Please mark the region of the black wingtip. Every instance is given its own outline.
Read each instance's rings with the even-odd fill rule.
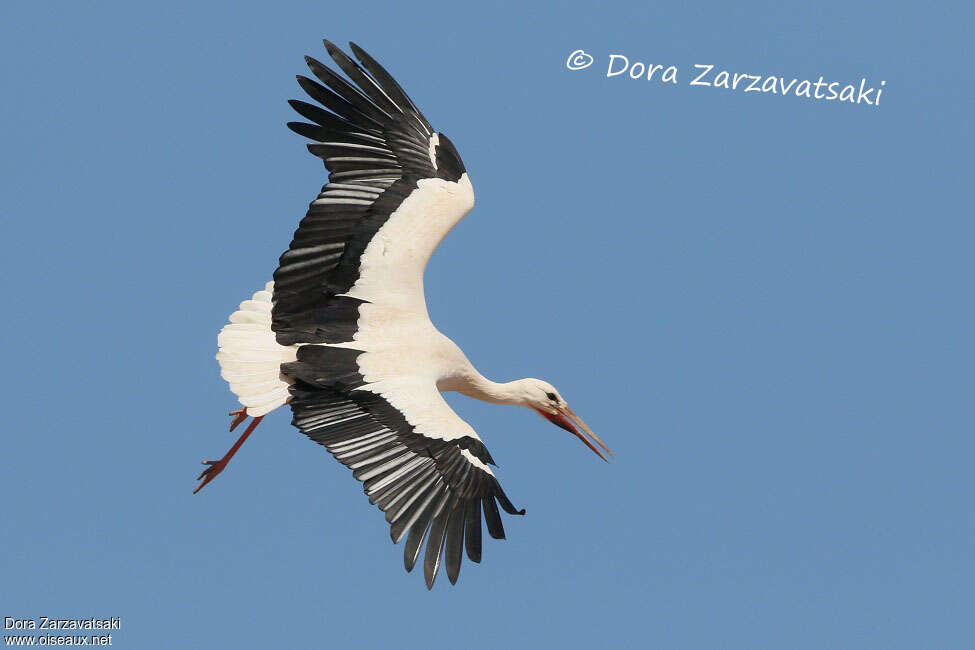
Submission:
[[[307,66],[317,77],[320,74],[315,70],[327,70],[327,66],[323,63],[313,57],[307,55],[304,57]]]
[[[354,42],[350,41],[349,44],[350,49],[358,60],[362,61],[364,50]]]
[[[286,123],[286,126],[295,133],[311,140],[316,144],[321,142],[324,137],[322,127],[307,123],[293,121]]]

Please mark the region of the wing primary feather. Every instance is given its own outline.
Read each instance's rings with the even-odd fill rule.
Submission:
[[[411,571],[418,557],[421,547],[422,542],[433,521],[449,495],[447,492],[443,492],[440,499],[432,503],[424,509],[422,515],[412,525],[407,543],[404,547],[404,561],[408,572]]]
[[[470,560],[476,563],[480,563],[482,555],[481,538],[481,504],[480,499],[475,498],[466,500],[466,545],[467,555]]]
[[[325,48],[336,63],[359,87],[364,94],[381,109],[388,114],[405,112],[391,100],[375,80],[370,77],[357,63],[347,56],[344,52],[329,41],[324,39]]]
[[[302,75],[298,75],[297,79],[300,86],[309,96],[320,104],[348,122],[354,123],[358,129],[382,129],[382,124],[360,110],[330,89]]]
[[[496,504],[493,496],[487,496],[482,499],[485,521],[487,525],[488,531],[491,536],[496,539],[505,539],[505,534],[502,521]]]
[[[306,56],[305,60],[312,73],[330,89],[362,113],[379,122],[389,119],[390,115],[378,107],[361,91],[323,64],[310,56]]]
[[[390,74],[366,52],[354,43],[350,43],[350,48],[355,56],[378,82],[393,101],[402,106],[408,105],[410,107],[428,136],[432,134],[432,127],[414,103]]]
[[[449,502],[441,507],[433,522],[428,538],[424,564],[424,574],[428,590],[432,588],[440,567],[447,531],[447,524],[456,501],[456,496],[449,496]]]
[[[465,528],[465,518],[466,510],[465,503],[456,503],[450,514],[447,525],[447,535],[444,556],[444,561],[448,578],[452,584],[456,584],[462,562]]]
[[[362,143],[383,144],[383,140],[377,136],[370,135],[364,132],[338,131],[319,125],[302,122],[287,122],[287,127],[294,132],[304,137],[317,142],[333,141],[338,140],[357,141]]]
[[[509,514],[514,515],[525,515],[525,509],[518,510],[520,509],[515,508],[502,489],[496,478],[494,481],[495,491],[495,495],[502,508]]]
[[[407,572],[411,572],[414,567],[419,555],[422,543],[430,522],[416,522],[410,529],[408,538],[404,546],[404,565]]]
[[[477,497],[480,493],[480,487],[485,473],[478,470],[471,470],[468,474],[466,479],[456,489],[457,493],[463,498]]]
[[[303,117],[333,132],[354,135],[362,137],[367,134],[376,141],[382,143],[386,142],[382,137],[382,131],[374,127],[354,124],[333,113],[327,111],[320,107],[298,99],[292,99],[287,101],[293,109]]]

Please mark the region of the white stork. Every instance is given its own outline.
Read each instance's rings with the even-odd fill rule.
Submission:
[[[578,437],[605,460],[596,447],[573,424],[582,429],[609,454],[608,448],[580,419],[550,383],[530,378],[499,384],[482,376],[453,341],[437,330],[427,314],[422,278],[429,258],[444,237],[475,204],[472,186],[457,150],[445,135],[435,132],[405,92],[382,66],[355,44],[349,44],[357,62],[326,40],[327,51],[353,84],[313,58],[305,57],[310,70],[322,83],[298,75],[298,83],[319,106],[292,99],[291,106],[309,122],[289,122],[290,129],[312,140],[307,149],[324,161],[329,180],[308,209],[269,284],[240,304],[218,336],[220,373],[244,407],[232,413],[231,431],[250,415],[252,422],[222,460],[207,461],[195,493],[217,476],[266,414],[290,403],[294,425],[354,472],[372,503],[384,510],[394,544],[405,538],[405,567],[411,571],[426,539],[424,570],[427,587],[431,589],[443,558],[450,583],[457,581],[465,542],[469,559],[481,560],[481,512],[492,538],[505,538],[498,504],[509,514],[525,514],[512,505],[489,467],[494,461],[474,429],[451,409],[440,393],[452,390],[486,402],[526,406]]]

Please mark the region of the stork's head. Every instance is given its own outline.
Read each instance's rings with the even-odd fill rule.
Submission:
[[[585,437],[577,428],[581,428],[587,435],[612,457],[612,453],[608,448],[592,431],[582,420],[579,416],[572,411],[563,397],[551,384],[542,380],[531,378],[526,378],[517,382],[522,405],[530,407],[554,424],[576,436],[601,458],[606,459],[592,443],[589,438]]]

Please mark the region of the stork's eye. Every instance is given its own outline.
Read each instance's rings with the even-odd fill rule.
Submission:
[[[554,401],[558,401],[558,400],[557,396],[553,393],[549,392],[551,393],[547,393],[547,396],[549,400]]]

